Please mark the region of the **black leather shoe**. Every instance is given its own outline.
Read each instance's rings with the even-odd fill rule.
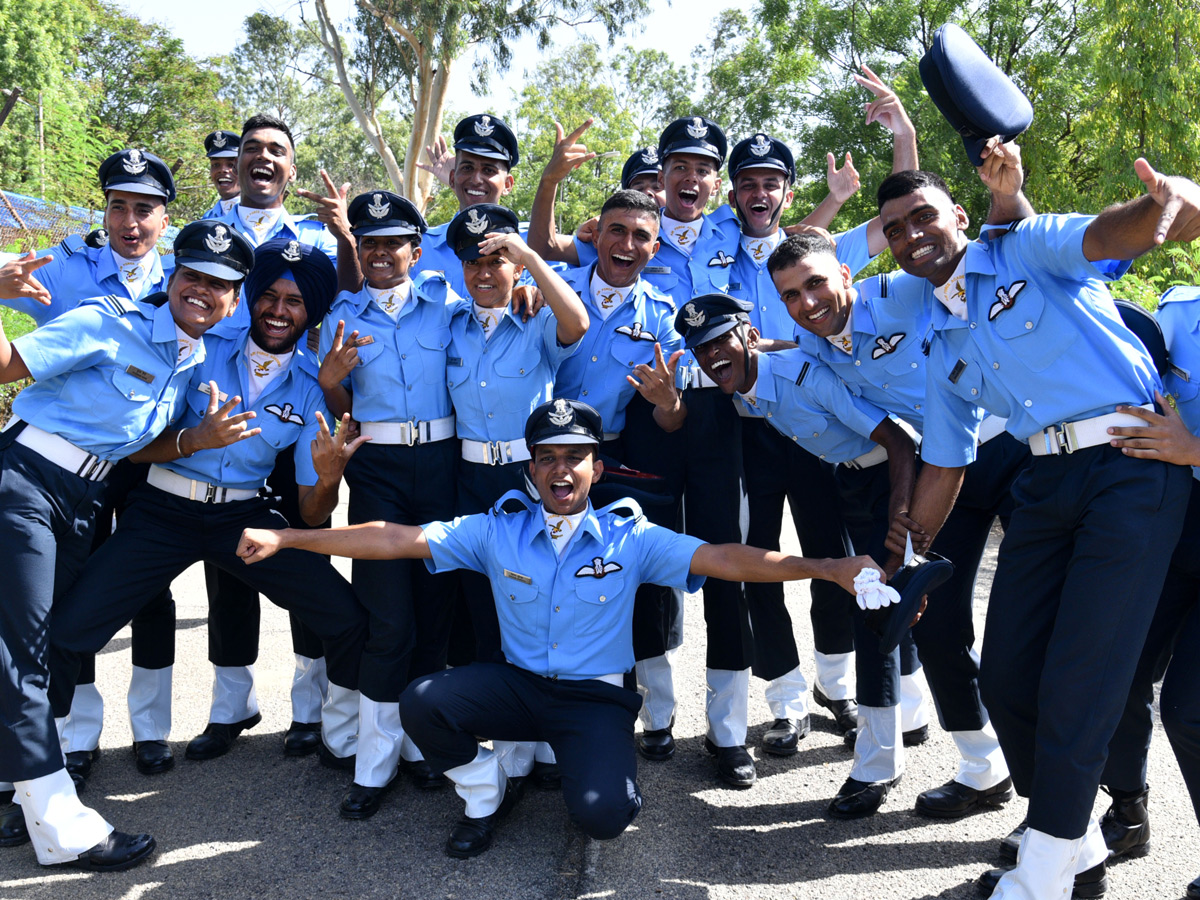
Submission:
[[[339,813],[342,818],[357,820],[367,819],[372,816],[379,810],[383,796],[390,786],[378,787],[368,787],[353,782],[342,800],[339,809]]]
[[[907,747],[916,746],[927,742],[929,738],[929,725],[924,725],[917,728],[902,733],[902,737],[903,745]]]
[[[332,753],[322,741],[318,747],[318,757],[322,766],[332,769],[342,771],[354,772],[356,764],[356,755],[351,755],[347,757],[339,757]]]
[[[497,810],[489,815],[479,818],[463,817],[452,829],[445,848],[446,855],[461,859],[471,858],[485,852],[491,846],[496,825],[508,816],[520,798],[521,786],[515,779],[509,779],[506,784],[504,794]]]
[[[1075,876],[1072,897],[1087,900],[1101,897],[1106,893],[1108,886],[1105,861]],[[1016,866],[1004,866],[985,871],[979,878],[977,883],[981,894],[990,895],[1003,875],[1012,870]]]
[[[877,812],[893,787],[901,781],[902,775],[890,781],[868,783],[848,778],[836,796],[830,803],[827,811],[831,817],[844,820],[864,818]]]
[[[31,841],[25,822],[22,808],[18,805],[10,803],[0,810],[0,847],[9,847],[21,845]]]
[[[825,695],[818,686],[814,685],[812,691],[813,700],[820,706],[825,708],[833,715],[838,731],[843,734],[856,727],[858,710],[856,701],[852,699],[832,700]]]
[[[99,872],[114,872],[126,870],[135,866],[150,856],[156,846],[154,838],[147,834],[138,834],[134,835],[113,831],[102,841],[75,860],[66,862],[61,865]]]
[[[1200,876],[1189,884],[1186,889],[1186,897],[1190,900],[1200,900]]]
[[[1142,858],[1150,852],[1150,826],[1147,807],[1148,788],[1138,792],[1119,791],[1102,786],[1103,790],[1112,797],[1112,803],[1101,819],[1099,824],[1111,858]]]
[[[260,723],[262,719],[261,713],[256,713],[250,717],[239,722],[230,724],[220,723],[209,723],[202,734],[194,738],[188,743],[185,753],[186,758],[192,760],[207,760],[216,758],[228,753],[237,737],[244,731]]]
[[[1006,837],[1001,840],[999,847],[999,856],[1002,860],[1015,865],[1017,858],[1020,842],[1025,832],[1028,828],[1028,822],[1023,820]]]
[[[707,753],[716,759],[718,777],[727,784],[735,788],[744,789],[751,787],[755,782],[757,777],[754,761],[744,746],[718,747],[706,736],[704,745]]]
[[[533,768],[529,776],[528,781],[540,789],[549,790],[560,790],[562,785],[562,778],[561,771],[557,763],[552,763],[535,760]]]
[[[94,762],[100,758],[102,752],[97,748],[92,750],[70,752],[65,754],[65,768],[73,781],[77,792],[82,791],[86,784],[86,780],[90,775]]]
[[[421,760],[410,762],[402,759],[400,765],[412,781],[415,787],[421,790],[440,790],[449,784],[449,780],[442,774],[435,773],[427,761]]]
[[[164,773],[172,769],[174,765],[174,759],[172,751],[168,743],[164,740],[149,740],[145,741],[135,741],[133,745],[133,751],[136,757],[136,766],[139,772],[146,775],[151,775]]]
[[[942,819],[958,819],[974,809],[1000,807],[1013,797],[1013,786],[1011,778],[1006,778],[995,786],[980,790],[974,789],[953,780],[939,787],[923,792],[918,795],[915,805],[916,812],[927,817]]]
[[[304,723],[292,721],[285,733],[283,744],[284,755],[290,757],[301,757],[310,755],[316,752],[321,745],[321,723]]]
[[[797,751],[799,741],[810,733],[811,725],[809,716],[805,715],[802,719],[776,719],[770,728],[764,733],[761,744],[762,750],[769,754],[777,756],[787,756],[794,755]]]
[[[672,732],[673,721],[672,726],[662,729],[644,731],[637,737],[637,752],[646,760],[658,762],[667,761],[675,755],[676,747]]]

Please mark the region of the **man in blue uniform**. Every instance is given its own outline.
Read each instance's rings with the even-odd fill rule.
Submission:
[[[207,358],[193,375],[178,426],[138,453],[139,460],[152,463],[146,484],[135,492],[118,531],[91,559],[72,588],[55,604],[51,642],[66,660],[51,682],[52,701],[59,708],[73,681],[72,654],[95,651],[110,639],[155,592],[200,559],[229,570],[238,533],[250,523],[280,523],[287,521],[260,492],[282,451],[292,450],[299,513],[310,526],[325,521],[336,504],[343,467],[362,441],[346,442],[344,427],[335,438],[324,424],[324,400],[316,379],[317,363],[303,341],[309,319],[323,316],[337,284],[334,266],[320,250],[283,237],[260,246],[245,291],[253,308],[251,328],[233,338],[210,337]],[[321,559],[306,556],[257,573],[236,572],[254,589],[293,612],[326,643],[331,689],[356,695],[359,663],[365,636],[365,615],[347,582]],[[356,706],[330,704],[322,725],[331,736],[356,732]]]
[[[564,798],[574,823],[592,838],[613,839],[626,829],[641,809],[633,734],[639,695],[621,685],[632,665],[632,610],[637,584],[651,580],[694,591],[708,574],[735,580],[829,578],[848,588],[869,559],[808,560],[740,545],[711,545],[648,523],[629,499],[595,511],[588,502],[589,491],[604,469],[596,454],[604,434],[601,417],[587,404],[560,399],[538,406],[527,422],[524,439],[533,452],[528,471],[542,501],[536,504],[523,492],[511,492],[490,512],[418,527],[377,522],[319,533],[246,531],[238,553],[252,564],[290,546],[355,557],[424,559],[431,570],[471,569],[489,576],[496,604],[505,661],[473,664],[428,675],[413,683],[402,697],[402,715],[432,766],[452,779],[466,802],[466,816],[453,828],[445,850],[454,857],[470,857],[486,851],[492,842],[495,826],[511,809],[517,795],[491,750],[480,748],[476,735],[504,740],[547,739],[556,752],[562,772]]]
[[[237,163],[241,138],[237,133],[219,130],[208,134],[204,140],[205,153],[209,161],[209,178],[218,193],[218,200],[201,218],[222,218],[237,204],[240,196],[240,189]]]
[[[1186,508],[1188,471],[1162,462],[1129,458],[1109,445],[1108,428],[1141,422],[1116,405],[1151,405],[1160,383],[1144,348],[1122,322],[1103,283],[1125,271],[1128,261],[1167,238],[1194,238],[1200,188],[1184,179],[1165,179],[1140,159],[1135,167],[1148,194],[1096,216],[1037,216],[973,244],[966,240],[967,217],[937,176],[920,172],[891,175],[879,188],[880,213],[892,253],[905,272],[923,279],[933,332],[927,366],[924,462],[909,515],[927,537],[935,537],[951,508],[967,461],[974,459],[978,429],[963,426],[977,406],[1007,419],[1007,432],[1030,444],[1033,460],[1013,485],[1016,506],[1000,552],[984,639],[979,685],[1018,792],[1031,800],[1017,868],[1000,878],[991,896],[1008,900],[1070,893],[1073,879],[1102,891],[1107,848],[1091,812],[1108,745],[1121,713],[1153,611],[1143,598],[1158,595]],[[893,533],[888,549],[903,552]]]
[[[478,114],[462,119],[455,128],[453,138],[453,165],[446,174],[446,180],[458,200],[459,213],[476,204],[497,204],[503,196],[511,193],[514,181],[511,171],[518,163],[520,158],[516,137],[508,126],[500,119],[488,114]],[[449,223],[430,228],[422,241],[421,258],[414,261],[413,275],[423,272],[440,271],[456,294],[467,296],[461,263],[447,239]]]
[[[247,242],[210,223],[195,223],[182,230],[176,240],[177,267],[169,281],[166,301],[159,307],[111,296],[84,303],[11,344],[0,332],[0,380],[7,382],[31,376],[36,380],[15,399],[13,420],[0,438],[0,545],[8,562],[9,589],[0,613],[0,640],[7,663],[0,695],[6,727],[0,731],[0,773],[12,780],[38,860],[45,865],[72,863],[97,871],[121,870],[146,858],[155,846],[151,836],[117,833],[100,815],[80,805],[64,761],[47,693],[50,607],[70,588],[89,554],[95,511],[111,464],[150,444],[175,417],[184,400],[187,383],[206,351],[202,335],[232,311],[240,282],[254,262]]]
[[[170,170],[156,155],[128,148],[105,158],[98,170],[100,188],[105,192],[105,240],[66,241],[52,251],[27,288],[40,287],[46,294],[37,297],[6,291],[0,274],[0,301],[30,315],[41,326],[85,300],[109,294],[135,301],[163,290],[174,265],[174,256],[161,257],[156,248],[169,222],[167,207],[177,193]],[[165,741],[170,732],[172,671],[174,659],[174,605],[169,589],[143,610],[133,623],[133,664],[127,701],[140,772],[153,773],[169,769],[172,757]],[[104,702],[95,686],[94,658],[86,658],[70,713],[61,729],[68,770],[81,788],[97,756],[103,722]],[[145,468],[121,459],[105,482],[104,506],[97,514],[93,540],[96,547],[110,535],[113,515],[122,513],[129,492],[144,478]]]

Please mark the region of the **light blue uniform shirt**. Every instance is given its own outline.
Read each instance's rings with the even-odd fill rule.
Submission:
[[[468,297],[461,261],[447,242],[446,238],[449,222],[430,228],[422,237],[421,246],[421,258],[414,263],[409,272],[410,278],[421,272],[441,271],[453,291],[461,297]],[[527,270],[518,283],[522,284],[531,283]],[[519,231],[521,239],[527,241],[528,228]]]
[[[223,218],[226,214],[226,210],[222,207],[225,201],[218,199],[213,206],[200,217],[202,220],[217,219]],[[232,198],[235,206],[238,198]]]
[[[178,415],[192,371],[205,359],[204,340],[200,340],[189,357],[177,366],[178,343],[175,323],[167,303],[157,308],[125,299],[105,297],[88,300],[38,329],[12,341],[36,382],[20,392],[14,403],[14,415],[107,461],[117,461],[132,454],[155,439]]]
[[[1172,367],[1164,379],[1166,392],[1174,398],[1181,418],[1193,434],[1200,434],[1200,288],[1179,286],[1170,289],[1162,296],[1156,317],[1163,331]],[[1200,467],[1193,467],[1194,477],[1200,479]]]
[[[109,247],[93,248],[83,246],[73,252],[61,245],[52,250],[53,260],[32,274],[51,294],[51,302],[48,306],[28,298],[0,302],[32,317],[38,326],[42,326],[66,311],[74,308],[84,299],[112,295],[128,299],[113,253]],[[151,258],[152,270],[144,284],[138,300],[165,289],[167,280],[174,268],[174,256],[160,257],[156,252]]]
[[[831,463],[839,463],[854,459],[873,450],[877,444],[869,437],[887,416],[883,410],[858,397],[828,368],[800,348],[775,352],[758,354],[758,371],[753,404],[741,395],[734,395],[751,414],[764,417],[770,425],[810,453]]]
[[[796,334],[803,331],[789,316],[765,264],[758,265],[739,242],[728,287],[730,295],[753,302],[753,309],[749,312],[751,323],[763,337],[779,340],[794,340]],[[835,236],[838,262],[848,266],[854,276],[871,261],[867,240],[867,222],[849,231]]]
[[[644,279],[639,279],[625,300],[605,320],[601,316],[591,290],[592,265],[564,272],[564,279],[580,296],[587,308],[590,322],[588,330],[579,343],[577,352],[561,363],[554,386],[554,396],[583,401],[594,407],[601,415],[605,433],[615,434],[623,430],[626,408],[636,391],[626,378],[638,364],[655,365],[654,344],[659,342],[665,359],[683,346],[682,338],[674,329],[675,304]]]
[[[927,384],[925,349],[930,338],[930,311],[925,302],[924,281],[902,273],[881,275],[857,284],[851,313],[852,349],[848,355],[826,340],[800,328],[800,346],[831,368],[855,394],[910,424],[922,435],[925,430],[924,414]],[[964,455],[954,457],[922,444],[922,459],[946,467],[966,465],[973,461]],[[982,409],[964,407],[953,412],[966,418],[960,423],[963,429],[975,432],[982,417]]]
[[[625,500],[596,511],[590,506],[560,557],[548,536],[540,505],[516,490],[505,495],[490,512],[423,526],[433,558],[425,563],[433,573],[463,568],[484,573],[491,581],[500,627],[502,649],[508,662],[544,677],[580,680],[627,672],[633,668],[632,623],[635,594],[640,583],[650,583],[692,592],[699,589],[705,578],[688,574],[692,558],[702,541],[649,523],[632,500]],[[527,508],[515,513],[500,512],[501,505],[516,498]]]
[[[352,393],[352,417],[359,422],[389,422],[426,421],[450,416],[451,404],[447,384],[447,359],[451,336],[450,321],[455,308],[466,303],[451,292],[440,273],[424,273],[413,279],[411,296],[395,321],[374,302],[365,288],[356,293],[342,292],[337,297],[321,329],[320,358],[330,351],[339,320],[345,321],[345,338],[355,331],[370,342],[358,348],[359,364],[343,383]]]
[[[926,442],[933,441],[931,451],[953,460],[974,459],[975,432],[963,428],[971,405],[1008,419],[1007,431],[1022,441],[1047,427],[1113,412],[1117,404],[1141,405],[1152,401],[1160,380],[1140,342],[1123,323],[1105,284],[1125,273],[1129,262],[1089,262],[1082,253],[1083,234],[1094,217],[1075,215],[1043,215],[1021,221],[1008,231],[968,245],[965,265],[968,321],[954,318],[934,296],[932,283],[925,284],[934,333],[927,365]],[[924,453],[926,461],[959,466],[961,462],[942,463]]]
[[[455,412],[458,438],[478,441],[509,441],[522,439],[527,418],[538,405],[553,398],[554,381],[561,363],[578,349],[579,341],[563,348],[556,339],[557,321],[549,307],[544,307],[527,323],[508,306],[496,326],[496,331],[488,341],[475,316],[472,303],[465,301],[453,311],[450,325],[451,339],[446,368],[447,384]]]
[[[247,348],[248,332],[239,339],[208,338],[205,362],[194,370],[181,417],[174,425],[178,428],[193,427],[200,423],[210,403],[208,382],[215,381],[221,394],[242,396],[243,401],[230,415],[253,410],[257,416],[246,425],[263,429],[259,435],[238,441],[226,447],[199,450],[193,456],[164,463],[165,467],[184,477],[228,488],[253,489],[262,487],[275,465],[277,455],[293,446],[297,484],[312,486],[317,482],[310,445],[320,431],[315,413],[319,411],[331,423],[317,379],[318,368],[315,357],[305,349],[303,337],[296,346],[286,370],[267,385],[253,405],[247,405],[244,398],[250,396]]]

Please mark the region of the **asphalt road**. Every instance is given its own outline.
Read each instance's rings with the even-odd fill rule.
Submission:
[[[1023,818],[1023,801],[954,822],[931,822],[910,812],[918,792],[951,779],[956,767],[953,744],[934,722],[929,743],[909,750],[906,776],[876,816],[858,823],[826,819],[825,807],[849,772],[851,757],[824,711],[813,713],[813,730],[794,757],[779,759],[755,753],[760,779],[749,791],[724,788],[703,749],[704,635],[699,597],[688,597],[686,643],[681,652],[677,757],[668,763],[642,763],[639,776],[646,803],[634,826],[614,842],[591,842],[570,826],[558,793],[530,790],[498,832],[493,849],[475,860],[455,861],[441,852],[446,835],[463,808],[452,791],[421,792],[400,779],[378,815],[361,823],[341,820],[336,808],[350,777],[319,766],[315,758],[285,759],[280,746],[290,715],[291,646],[286,614],[264,602],[257,692],[265,721],[241,737],[229,755],[206,763],[183,760],[184,744],[206,724],[212,671],[206,661],[206,609],[200,568],[191,569],[175,583],[179,622],[172,743],[179,763],[170,774],[148,777],[135,771],[123,698],[130,667],[129,632],[124,630],[98,659],[99,685],[108,702],[99,760],[83,797],[122,830],[154,833],[160,848],[152,861],[127,873],[99,875],[39,868],[29,846],[0,850],[0,899],[49,900],[220,898],[396,897],[447,900],[574,900],[578,898],[677,898],[681,900],[781,900],[785,898],[976,898],[976,875],[996,863],[996,842]],[[1181,898],[1185,885],[1200,872],[1196,821],[1162,728],[1157,728],[1149,763],[1154,851],[1145,859],[1118,863],[1110,869],[1110,898]],[[788,600],[811,676],[811,639],[804,586],[791,585]],[[756,678],[751,684],[750,743],[755,745],[771,719]],[[986,572],[978,587],[977,614],[982,620],[990,578]]]

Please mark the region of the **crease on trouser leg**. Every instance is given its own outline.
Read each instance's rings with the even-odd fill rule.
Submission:
[[[732,747],[745,746],[746,740],[748,709],[748,697],[750,670],[724,670],[711,668],[706,670],[706,713],[708,724],[708,736],[716,747]]]
[[[856,780],[869,783],[892,781],[904,772],[904,753],[901,735],[899,706],[887,707],[867,707],[860,704],[858,708],[858,731],[854,749],[855,757],[850,777]]]
[[[362,786],[380,788],[386,786],[396,776],[401,743],[405,736],[400,717],[398,702],[382,703],[361,695],[359,702],[358,733],[354,782]]]
[[[78,799],[73,782],[64,768],[47,775],[14,784],[14,790],[19,796],[27,827],[38,860],[43,866],[72,861],[105,839],[113,829],[99,813],[83,805]]]
[[[214,666],[214,676],[209,722],[217,724],[234,724],[254,716],[259,711],[254,682],[254,666]]]
[[[173,666],[156,669],[148,669],[134,665],[132,669],[127,701],[132,734],[134,742],[164,740],[168,738],[172,723],[172,686]]]
[[[470,818],[482,818],[491,814],[499,808],[503,797],[507,780],[496,754],[490,749],[480,747],[475,758],[471,762],[446,770],[445,774],[455,785],[456,791],[465,802],[465,815]]]
[[[329,685],[325,657],[311,658],[295,653],[295,662],[291,690],[292,721],[300,723],[315,723],[321,721],[322,709],[328,690]]]

